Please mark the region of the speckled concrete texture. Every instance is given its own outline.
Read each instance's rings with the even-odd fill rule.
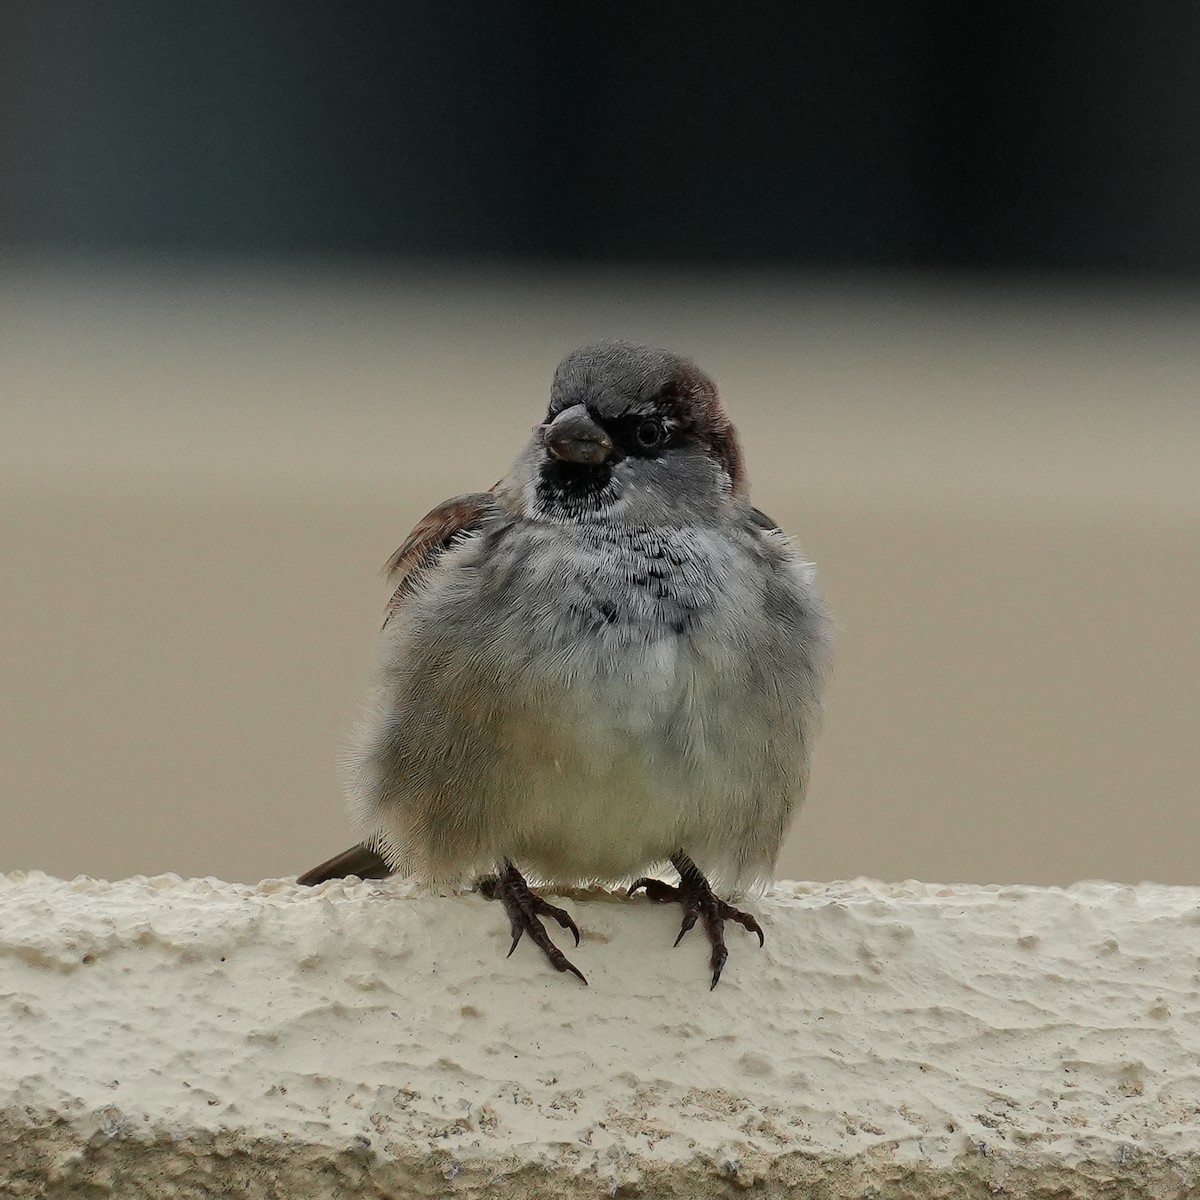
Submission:
[[[474,895],[424,895],[403,884],[343,882],[307,891],[283,880],[248,886],[167,876],[107,882],[18,872],[0,878],[0,1196],[410,1196],[898,1196],[1190,1197],[1200,1185],[1200,889],[1094,883],[1067,888],[782,883],[749,904],[767,929],[766,949],[734,927],[723,982],[709,993],[703,935],[695,931],[673,950],[678,913],[602,891],[568,893],[565,902],[585,933],[573,956],[592,986],[554,974],[530,945],[505,960],[510,935],[501,909]]]

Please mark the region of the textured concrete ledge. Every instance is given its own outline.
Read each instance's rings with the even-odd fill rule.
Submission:
[[[1200,889],[1088,884],[1067,888],[785,883],[752,905],[767,931],[766,949],[732,928],[730,964],[716,992],[707,991],[704,940],[695,931],[672,951],[677,913],[602,893],[575,893],[566,901],[586,934],[574,957],[592,986],[554,975],[528,945],[506,960],[508,932],[501,909],[475,896],[421,896],[395,883],[330,884],[311,892],[278,880],[251,887],[170,877],[109,882],[17,873],[0,878],[0,1195],[17,1197],[602,1196],[888,1196],[1186,1197],[1200,1189]]]

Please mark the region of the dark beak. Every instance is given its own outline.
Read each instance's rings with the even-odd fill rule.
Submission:
[[[613,450],[613,440],[589,415],[583,404],[577,404],[558,414],[543,430],[544,445],[549,453],[561,461],[586,465],[598,465],[607,461]]]

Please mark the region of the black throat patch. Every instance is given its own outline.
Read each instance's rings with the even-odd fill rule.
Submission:
[[[592,466],[564,462],[548,457],[541,466],[537,486],[537,500],[544,511],[560,513],[565,516],[576,517],[601,512],[611,501],[612,468],[609,462]]]

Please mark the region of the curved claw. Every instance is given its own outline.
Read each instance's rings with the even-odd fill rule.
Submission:
[[[712,976],[710,986],[710,991],[716,988],[729,953],[723,943],[722,943],[714,947],[710,963],[712,970]]]
[[[666,903],[679,901],[679,890],[675,887],[655,878],[643,877],[635,881],[628,890],[628,895],[632,895],[640,889],[644,889],[648,899],[656,903]]]
[[[757,936],[760,948],[765,944],[765,937],[764,932],[755,918],[751,915],[733,907],[726,902],[719,901],[721,918],[732,920],[738,923],[749,932]]]
[[[750,932],[757,936],[759,947],[762,948],[765,944],[765,935],[760,925],[751,916],[744,920],[739,920],[739,923]]]
[[[540,922],[533,918],[530,930],[531,935],[543,951],[550,963],[559,971],[572,973],[587,987],[589,982],[582,973],[557,947],[553,945]]]
[[[685,914],[681,924],[681,927],[673,946],[678,946],[683,938],[695,925],[699,914],[697,911],[689,909]]]
[[[557,971],[573,973],[586,987],[588,981],[581,971],[571,963],[553,943],[538,915],[549,916],[561,927],[570,931],[577,947],[581,939],[579,928],[569,914],[562,909],[550,904],[530,891],[526,882],[509,859],[504,859],[501,874],[478,879],[475,886],[478,892],[489,899],[500,899],[509,915],[512,940],[508,953],[510,958],[526,932]]]
[[[678,944],[701,917],[712,949],[710,961],[711,973],[710,991],[718,983],[728,956],[723,931],[724,920],[732,920],[757,937],[761,948],[765,943],[764,932],[755,918],[715,896],[708,882],[689,857],[681,852],[671,857],[671,861],[680,874],[680,883],[676,887],[650,877],[639,878],[629,887],[629,895],[644,888],[648,899],[658,902],[677,902],[684,908],[684,915],[674,946]]]
[[[535,896],[534,911],[541,915],[548,915],[553,919],[563,928],[571,931],[576,947],[580,944],[580,932],[576,924],[569,914],[557,907],[549,904],[540,898]]]
[[[585,986],[589,986],[586,978],[578,968],[563,956],[562,961],[563,965],[559,966],[557,962],[554,963],[560,971],[568,971],[574,974]]]

